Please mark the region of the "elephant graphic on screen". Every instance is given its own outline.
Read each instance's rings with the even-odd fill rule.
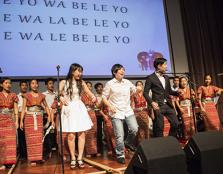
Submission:
[[[162,53],[152,50],[149,50],[149,52],[145,52],[145,51],[138,53],[137,58],[139,63],[139,67],[140,67],[142,71],[146,71],[150,70],[150,71],[154,70],[154,68],[153,63],[156,58],[160,58],[163,57]]]

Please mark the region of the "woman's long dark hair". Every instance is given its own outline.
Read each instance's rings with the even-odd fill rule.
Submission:
[[[70,97],[70,99],[72,99],[73,89],[72,81],[73,83],[73,77],[72,73],[77,70],[82,71],[83,71],[83,68],[80,64],[74,63],[70,65],[69,71],[66,78],[66,84],[68,81],[69,85],[66,92],[67,92],[67,93]],[[82,78],[81,76],[79,80],[76,80],[77,84],[77,87],[79,91],[79,94],[81,94],[82,90]]]

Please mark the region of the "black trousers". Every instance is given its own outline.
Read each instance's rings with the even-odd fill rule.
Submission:
[[[56,129],[52,130],[51,130],[49,134],[45,137],[43,144],[43,157],[46,159],[48,159],[49,155],[52,151],[53,146],[54,147],[57,147],[56,142]],[[44,117],[43,120],[43,124],[44,126],[47,122],[47,117]],[[47,129],[44,129],[44,134],[45,134]]]
[[[170,124],[170,128],[169,135],[172,136],[176,137],[177,136],[177,132],[179,127],[179,122],[174,109],[168,105],[166,104],[164,104],[158,107],[161,109],[154,111],[155,117],[155,119],[153,121],[153,133],[154,137],[161,137],[163,136],[164,124],[164,117],[163,119],[164,115],[168,120]]]
[[[97,145],[98,153],[102,153],[101,154],[103,153],[103,137],[102,139],[103,135],[103,116],[99,114],[95,115],[97,116]]]
[[[20,156],[20,158],[25,159],[27,156],[27,151],[26,144],[25,135],[24,131],[23,131],[19,128],[17,129],[18,135],[18,149]]]

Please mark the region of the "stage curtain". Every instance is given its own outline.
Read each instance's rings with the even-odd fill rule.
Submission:
[[[203,80],[204,74],[209,73],[213,76],[213,83],[218,86],[223,87],[223,76],[217,76],[218,73],[223,73],[223,0],[180,0],[180,5],[184,30],[186,46],[189,68],[192,75],[192,78],[198,86],[202,84]]]

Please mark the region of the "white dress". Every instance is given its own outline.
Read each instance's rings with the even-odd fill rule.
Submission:
[[[61,116],[62,132],[78,132],[85,131],[91,129],[91,128],[93,124],[87,111],[87,109],[82,101],[81,101],[78,88],[77,87],[76,81],[74,81],[73,84],[73,93],[71,98],[70,100],[70,96],[66,92],[69,85],[67,81],[66,85],[65,83],[64,92],[65,93],[64,98],[68,101],[68,105],[62,107]]]

